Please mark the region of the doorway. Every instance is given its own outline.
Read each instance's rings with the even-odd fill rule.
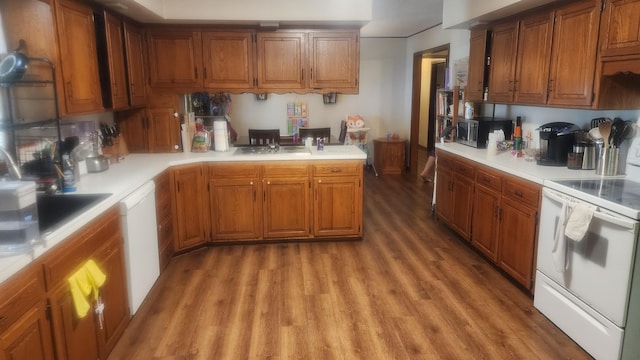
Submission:
[[[445,75],[448,64],[449,50],[449,43],[439,47],[415,53],[413,59],[411,122],[409,152],[409,169],[412,174],[419,173],[422,169],[418,167],[418,151],[424,148],[428,152],[434,149],[436,140],[435,131],[435,107],[436,89],[445,87]]]

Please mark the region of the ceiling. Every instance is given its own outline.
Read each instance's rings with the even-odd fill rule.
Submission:
[[[341,24],[361,26],[361,37],[408,37],[442,23],[443,0],[370,0],[371,6],[371,21],[339,22]],[[157,14],[157,4],[149,0],[93,0],[142,23],[195,23],[186,17],[197,18],[199,23],[217,23],[247,25],[261,25],[262,21],[255,19],[247,19],[231,21],[220,19],[216,19],[215,15],[202,20],[202,9],[197,7],[190,9],[181,8],[184,18],[177,18],[167,19]],[[295,24],[291,21],[280,21],[279,25]],[[301,0],[294,0],[298,5],[306,3]],[[318,25],[325,25],[329,22],[317,22]],[[164,0],[168,1],[183,1],[177,0]],[[287,17],[283,11],[283,18]],[[310,25],[309,21],[305,23],[306,25]]]

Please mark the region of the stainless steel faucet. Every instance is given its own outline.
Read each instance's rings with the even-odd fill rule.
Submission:
[[[4,148],[0,147],[0,155],[2,155],[6,161],[9,174],[14,180],[21,180],[22,176],[20,170],[14,161],[11,156]]]

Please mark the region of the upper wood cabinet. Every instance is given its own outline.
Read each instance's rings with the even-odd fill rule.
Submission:
[[[144,51],[144,34],[140,29],[126,22],[124,24],[124,37],[126,54],[126,58],[128,81],[129,104],[133,107],[146,105],[146,81],[145,74]]]
[[[226,32],[212,31],[202,33],[202,40],[204,71],[204,87],[218,89],[251,89],[254,85],[255,72],[254,69],[254,51],[253,38],[255,33],[251,31]]]
[[[593,99],[593,88],[599,24],[600,2],[590,0],[571,3],[551,9],[547,8],[515,21],[499,24],[492,27],[491,61],[488,98],[489,102],[574,107],[590,107]]]
[[[176,152],[181,149],[180,128],[180,123],[175,108],[149,108],[147,111],[146,123],[142,125],[148,132],[148,143],[149,151],[158,153],[167,152]]]
[[[593,91],[601,8],[600,1],[588,1],[569,4],[556,10],[554,29],[553,42],[549,80],[549,91],[548,104],[553,105],[590,107],[593,100]]]
[[[149,71],[150,85],[153,87],[191,88],[196,89],[202,87],[202,77],[203,73],[202,56],[201,33],[197,31],[190,31],[171,29],[164,29],[160,30],[152,30],[147,33],[147,40],[149,57]]]
[[[306,45],[307,37],[306,33],[302,32],[284,32],[279,32],[257,33],[257,61],[258,67],[257,84],[258,88],[266,89],[285,90],[291,90],[298,91],[306,88],[305,70],[307,65]]]
[[[604,57],[636,54],[640,54],[640,0],[606,0],[603,14],[601,18],[600,51],[600,55]]]
[[[464,93],[466,100],[473,101],[483,101],[485,82],[485,75],[487,52],[487,40],[488,32],[486,28],[485,28],[471,30],[470,37],[469,64],[467,86],[465,94]]]
[[[75,114],[101,111],[103,108],[96,50],[96,40],[93,10],[82,3],[66,0],[59,0],[54,2],[59,46],[62,77],[61,82],[65,107],[67,114]]]
[[[311,31],[309,34],[309,60],[310,82],[309,87],[315,89],[324,89],[325,91],[350,92],[358,87],[359,69],[359,35],[357,31],[339,32],[331,32]]]
[[[513,102],[513,92],[517,49],[517,45],[519,22],[510,22],[494,26],[492,30],[491,53],[491,61],[488,88],[489,86],[488,99],[489,102]]]
[[[127,81],[125,69],[125,60],[123,34],[123,22],[118,18],[105,11],[96,14],[96,22],[101,29],[98,29],[99,38],[98,49],[99,62],[103,61],[105,64],[102,65],[103,70],[102,83],[102,92],[104,105],[115,110],[126,109],[129,105],[127,87]],[[100,44],[103,40],[105,44]]]

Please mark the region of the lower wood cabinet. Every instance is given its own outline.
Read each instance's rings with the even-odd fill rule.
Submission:
[[[42,268],[37,264],[33,264],[22,270],[0,286],[0,359],[25,360],[48,360],[54,358],[54,354],[50,324],[46,311],[47,307],[44,280],[42,274]]]
[[[314,221],[314,237],[362,237],[362,223],[363,195],[362,174],[363,169],[361,161],[337,162],[326,161],[315,163],[313,169],[314,197],[313,201]]]
[[[262,181],[263,187],[263,234],[265,239],[308,238],[311,233],[311,219],[309,165],[305,162],[282,162],[265,165],[263,167]]]
[[[174,223],[174,214],[171,187],[171,183],[170,170],[166,170],[155,177],[154,181],[155,185],[156,214],[158,233],[159,264],[161,273],[165,269],[173,255]]]
[[[44,256],[42,260],[49,303],[51,307],[51,317],[56,356],[56,359],[105,359],[111,351],[129,323],[130,315],[128,306],[123,244],[118,207],[114,207],[74,234]],[[104,311],[96,313],[95,302],[84,318],[77,318],[67,278],[89,259],[93,259],[101,270],[106,274],[107,278],[100,290],[100,296],[104,305]]]
[[[174,223],[176,227],[174,243],[174,250],[179,251],[198,246],[207,242],[209,238],[209,202],[207,194],[207,188],[203,164],[192,164],[190,165],[176,166],[171,169],[172,183],[172,188],[174,196],[175,219]]]
[[[436,192],[436,213],[440,219],[473,245],[480,252],[526,289],[532,291],[533,286],[535,246],[537,235],[537,225],[540,202],[541,186],[480,164],[475,164],[450,153],[438,151],[438,164]],[[463,172],[475,176],[461,176]],[[465,225],[469,224],[467,233]],[[461,183],[464,185],[454,186]]]
[[[377,170],[382,174],[401,174],[405,166],[405,154],[406,140],[379,138],[373,141],[374,145],[374,163]]]

